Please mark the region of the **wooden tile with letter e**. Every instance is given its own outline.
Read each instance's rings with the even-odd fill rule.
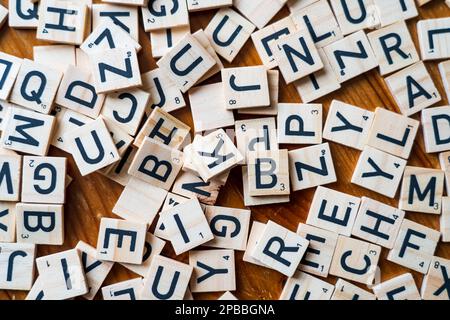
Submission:
[[[0,201],[0,243],[4,242],[9,243],[15,242],[16,238],[16,202],[8,202]]]
[[[448,44],[450,39],[450,18],[446,17],[446,18],[431,19],[421,20],[417,22],[417,29],[422,59],[425,61],[429,60],[446,59],[450,58],[450,45]]]
[[[376,300],[376,296],[373,294],[353,284],[342,279],[338,279],[335,285],[335,289],[333,294],[330,300],[342,300],[340,301],[349,300]]]
[[[337,0],[331,0],[330,3],[343,34],[347,35],[364,29],[377,27],[379,23],[378,13],[373,3],[373,0],[347,0],[343,1]]]
[[[143,287],[143,278],[138,278],[124,281],[112,284],[108,286],[102,287],[102,294],[103,300],[138,300],[140,297],[140,293]]]
[[[450,150],[450,105],[445,107],[438,107],[430,108],[422,110],[422,115],[421,119],[423,128],[423,132],[425,145],[425,149],[427,153],[432,153],[446,151]]]
[[[8,23],[9,27],[13,28],[22,29],[36,29],[38,25],[38,3],[34,2],[34,4],[32,0],[9,0],[8,3],[9,3],[8,7],[9,11]]]
[[[0,288],[3,290],[30,290],[33,284],[35,267],[34,269],[34,264],[36,253],[36,246],[33,244],[11,243],[0,243]]]
[[[14,83],[21,67],[23,59],[17,57],[12,55],[7,54],[3,52],[0,52],[0,70],[2,77],[0,88],[0,100],[6,100],[8,99],[13,88]]]
[[[278,106],[278,143],[283,144],[318,144],[322,143],[322,104],[300,104],[280,103]]]
[[[422,284],[421,291],[421,295],[422,299],[427,300],[450,300],[449,276],[450,268],[450,260],[438,257],[434,257],[429,268],[428,272],[424,278]]]
[[[119,5],[111,4],[93,4],[92,9],[92,27],[94,30],[101,24],[106,21],[111,21],[126,31],[133,38],[138,42],[139,36],[139,24],[138,17],[139,19],[138,11],[137,7]]]
[[[251,21],[255,25],[260,29],[264,27],[281,9],[285,4],[288,0],[255,0],[250,2],[245,0],[233,0],[233,6]]]
[[[186,1],[177,1],[164,0],[160,1],[148,1],[147,5],[142,6],[142,15],[144,28],[146,32],[180,26],[185,25],[189,25],[189,18],[187,5]]]
[[[9,155],[4,155],[2,154],[0,158],[0,171],[1,175],[0,182],[0,201],[15,202],[19,201],[21,192],[20,191],[21,185],[22,163],[22,156],[13,154]]]
[[[418,16],[417,8],[415,2],[419,1],[411,0],[394,1],[388,0],[372,0],[378,13],[379,22],[381,27],[391,25],[399,21],[407,20]]]
[[[421,300],[421,298],[413,277],[411,273],[406,273],[391,279],[383,282],[373,287],[373,290],[378,300]]]
[[[440,231],[442,235],[442,237],[441,241],[444,242],[450,242],[450,197],[442,197],[442,210],[440,220]]]
[[[297,271],[292,277],[288,279],[284,287],[279,300],[330,300],[334,290],[334,285],[331,284],[301,271]]]

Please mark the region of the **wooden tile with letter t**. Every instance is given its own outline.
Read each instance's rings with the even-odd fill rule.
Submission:
[[[432,153],[446,151],[450,150],[450,106],[446,106],[444,107],[439,107],[429,108],[422,110],[422,115],[421,119],[423,128],[423,132],[425,145],[425,149],[427,153]]]
[[[0,243],[0,289],[9,290],[30,290],[33,284],[35,268],[34,267],[34,262],[36,254],[36,246],[33,244],[9,243]]]
[[[440,170],[435,169],[407,166],[405,170],[404,174],[399,203],[399,208],[403,210],[426,213],[437,214],[441,214],[441,202],[444,186],[444,172]]]
[[[367,242],[339,235],[330,270],[330,274],[339,277],[349,280],[368,285],[371,285],[374,281],[378,263],[381,253],[381,247]]]
[[[20,197],[21,180],[22,166],[22,156],[13,154],[9,155],[4,155],[2,154],[0,158],[0,201],[15,202],[19,201]]]
[[[398,264],[426,275],[428,270],[440,237],[440,232],[420,224],[404,218],[393,248],[390,251],[387,260],[391,261]]]
[[[16,221],[15,223],[16,215],[16,202],[8,202],[0,201],[0,243],[10,243],[15,242],[16,238]]]
[[[406,273],[386,281],[374,286],[373,290],[378,300],[421,300],[421,298],[413,277],[411,273]]]
[[[440,220],[440,231],[442,235],[442,237],[441,241],[444,242],[450,242],[450,197],[442,197],[442,210]]]
[[[334,290],[334,285],[331,284],[301,271],[297,271],[292,277],[288,279],[284,287],[279,299],[282,300],[330,300]]]
[[[420,47],[421,54],[423,61],[430,60],[445,59],[450,58],[450,47],[449,43],[450,39],[450,18],[446,17],[446,18],[431,19],[421,20],[417,22],[417,29]]]
[[[331,300],[342,300],[340,301],[349,300],[376,300],[376,296],[373,294],[353,284],[342,279],[338,279],[335,285],[335,289],[331,298]]]
[[[118,282],[108,286],[102,287],[102,294],[103,300],[121,300],[125,301],[128,300],[138,300],[140,297],[140,293],[143,287],[143,278],[140,277],[129,280]]]
[[[438,257],[434,257],[430,265],[428,272],[424,278],[422,284],[421,291],[421,295],[422,299],[427,300],[450,300],[450,260]]]

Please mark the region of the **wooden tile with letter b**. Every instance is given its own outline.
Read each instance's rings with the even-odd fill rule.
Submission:
[[[340,300],[342,301],[347,300],[376,300],[376,296],[373,294],[353,284],[342,279],[338,279],[335,285],[335,289],[333,294],[330,300]]]
[[[13,154],[9,155],[4,155],[2,154],[0,158],[0,197],[0,201],[15,202],[19,201],[21,193],[20,191],[21,185],[22,161],[22,156]]]
[[[102,287],[102,294],[103,300],[138,300],[140,297],[140,293],[143,287],[143,278],[140,277],[116,283],[108,286]]]
[[[35,271],[34,264],[36,253],[36,246],[33,244],[9,243],[0,243],[0,288],[6,290],[30,290],[33,284],[34,274]]]
[[[446,17],[446,18],[431,19],[421,20],[417,22],[417,29],[422,59],[425,61],[427,60],[446,59],[450,58],[450,45],[448,44],[450,39],[450,18]]]
[[[292,277],[288,279],[284,287],[279,299],[282,300],[330,300],[334,290],[334,285],[331,284],[301,271],[297,271]]]
[[[431,262],[430,267],[428,271],[423,280],[421,290],[421,295],[422,299],[427,300],[450,300],[450,280],[449,276],[450,270],[450,260],[438,257],[434,257]]]
[[[378,300],[421,300],[421,298],[413,277],[411,273],[406,273],[391,279],[383,282],[373,287],[373,290]]]
[[[16,202],[8,202],[0,201],[0,243],[10,243],[15,242],[16,238]]]
[[[278,106],[278,119],[277,117],[278,125],[278,143],[283,144],[318,144],[322,143],[322,104],[300,104],[280,103]]]
[[[429,108],[422,110],[422,115],[421,119],[422,123],[425,146],[426,153],[432,153],[446,151],[450,150],[450,106],[446,106],[444,107],[439,107]]]

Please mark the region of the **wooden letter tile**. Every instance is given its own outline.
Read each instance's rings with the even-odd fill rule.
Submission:
[[[251,21],[255,25],[260,29],[262,28],[277,14],[287,1],[288,0],[256,0],[252,1],[240,0],[234,0],[233,4],[236,8],[239,11]]]
[[[16,202],[5,202],[1,201],[0,204],[0,243],[3,242],[10,243],[15,242],[16,238]]]
[[[322,104],[298,104],[280,103],[278,106],[278,142],[281,144],[318,144],[322,143]]]
[[[373,287],[373,290],[378,300],[421,300],[421,298],[413,277],[411,273],[407,273],[381,283]]]
[[[2,80],[0,84],[0,100],[6,100],[8,99],[12,89],[17,76],[21,67],[22,59],[16,57],[12,55],[7,54],[3,52],[0,52],[0,73],[2,77]]]
[[[437,257],[434,257],[429,268],[428,272],[424,278],[422,284],[421,291],[421,295],[422,299],[427,300],[450,300],[449,274],[450,270],[450,260],[445,259]]]
[[[17,202],[20,198],[21,177],[22,169],[22,156],[16,155],[1,155],[0,160],[0,201],[13,201]]]
[[[6,290],[30,290],[32,286],[34,277],[34,263],[36,252],[36,246],[33,244],[11,243],[0,243],[0,288]]]
[[[104,300],[138,300],[140,297],[140,293],[143,287],[143,278],[135,278],[135,279],[119,282],[102,288],[102,296]]]
[[[430,108],[422,110],[422,116],[421,118],[422,122],[424,139],[425,145],[425,149],[427,153],[432,153],[445,151],[450,150],[450,107],[440,107]]]
[[[38,25],[38,3],[34,2],[34,4],[32,0],[9,0],[8,3],[9,15],[9,19],[8,24],[11,28],[26,29],[36,29]]]
[[[257,221],[253,221],[252,225],[247,244],[247,247],[244,253],[243,257],[243,261],[254,264],[259,266],[266,267],[264,264],[252,256],[253,253],[256,247],[264,232],[266,225],[266,224]]]
[[[338,300],[342,301],[347,300],[376,300],[376,296],[373,294],[353,284],[342,279],[338,279],[335,285],[335,290],[330,300]]]
[[[292,278],[289,278],[284,287],[279,300],[330,300],[334,290],[334,285],[330,284],[326,282],[301,271],[297,271]]]
[[[441,241],[444,242],[450,242],[450,197],[442,197],[442,211],[440,219],[440,231],[442,235],[442,237]]]
[[[372,0],[378,12],[378,16],[381,27],[384,27],[396,23],[394,22],[402,21],[416,17],[418,14],[417,8],[415,2],[418,2],[414,0],[390,1],[392,0]]]
[[[143,20],[144,28],[146,32],[180,26],[189,24],[189,18],[187,5],[186,1],[177,1],[164,0],[160,1],[148,1],[148,5],[142,6],[142,16]]]
[[[111,21],[122,28],[128,33],[138,42],[139,29],[138,12],[137,7],[119,5],[107,4],[92,4],[92,27],[94,30],[101,24],[106,21]]]
[[[438,65],[440,73],[441,79],[443,83],[447,99],[450,99],[450,60],[448,60],[446,61],[438,64]]]
[[[230,0],[188,0],[187,3],[189,12],[193,12],[207,10],[223,7],[232,6],[234,1]]]
[[[155,58],[160,58],[167,54],[174,46],[188,34],[190,33],[190,25],[184,25],[182,26],[175,27],[164,29],[154,30],[150,32],[150,36],[152,56]]]
[[[339,0],[331,0],[330,2],[342,32],[345,35],[368,28],[373,28],[379,26],[379,20],[378,13],[374,5],[373,0],[347,0],[343,1]]]
[[[425,61],[427,60],[446,59],[450,58],[450,47],[448,43],[450,39],[450,18],[441,18],[437,19],[433,19],[421,20],[417,22],[417,29],[422,59]]]
[[[59,71],[65,73],[67,69],[70,65],[76,66],[77,64],[76,50],[80,50],[73,45],[62,45],[57,44],[53,45],[33,46],[33,56],[34,62],[48,67]],[[91,71],[88,69],[89,73]],[[83,67],[86,69],[86,66]]]

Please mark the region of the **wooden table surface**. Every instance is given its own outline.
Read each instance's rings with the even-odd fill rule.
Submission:
[[[68,173],[74,180],[67,190],[65,209],[65,242],[63,246],[38,246],[38,257],[73,248],[80,239],[96,247],[99,224],[101,217],[114,217],[112,209],[121,192],[123,187],[97,173],[85,177],[81,176],[71,156],[51,146],[49,156],[65,156],[69,158]],[[372,111],[381,106],[394,111],[399,112],[395,102],[378,70],[375,69],[343,84],[342,88],[317,101],[322,103],[326,112],[332,100],[337,99]],[[237,290],[233,293],[240,299],[278,299],[287,278],[278,272],[241,261],[244,253],[236,251],[236,264]],[[291,200],[289,204],[252,207],[252,220],[264,222],[272,220],[295,232],[300,221],[305,223],[315,188],[291,194]],[[327,187],[357,196],[365,196],[397,206],[399,197],[393,200],[351,184],[350,180],[360,152],[334,143],[330,143],[338,180]],[[0,31],[0,51],[24,58],[33,58],[33,45],[49,44],[35,39],[35,31],[11,29],[6,24]],[[220,193],[217,205],[244,209],[242,185],[242,177],[240,168],[234,168],[227,183]],[[442,0],[436,0],[419,9],[420,17],[408,21],[407,23],[418,50],[416,26],[417,20],[450,16],[450,10]],[[407,165],[435,168],[439,168],[437,154],[425,154],[422,132],[420,129]],[[389,251],[383,247],[379,265],[381,269],[381,279],[386,280],[406,272],[412,272],[420,289],[423,275],[385,260]],[[225,67],[258,65],[262,63],[250,39],[232,64],[224,63]],[[139,55],[141,73],[156,68],[155,60],[151,57],[149,36],[144,31],[141,24],[139,40],[143,48]],[[119,264],[115,264],[104,285],[138,277]],[[280,76],[280,102],[300,103],[301,99],[293,86],[285,84]],[[407,212],[407,218],[433,228],[439,231],[439,216]],[[192,32],[206,26],[216,11],[206,11],[198,13],[190,14]],[[445,94],[438,70],[436,62],[427,62],[426,64],[443,98],[438,106],[446,105]],[[193,128],[189,106],[172,114]],[[0,291],[0,299],[23,299],[28,292]],[[171,244],[167,244],[162,254],[188,263],[188,253],[175,257]],[[439,243],[436,255],[450,260],[450,244]],[[195,299],[215,299],[223,293],[194,294]],[[273,20],[277,20],[289,14],[286,6]],[[220,75],[216,75],[205,83],[212,83],[220,81]],[[303,146],[286,146],[290,149],[296,149]],[[327,281],[334,283],[337,279],[330,277]],[[6,7],[8,1],[2,0],[2,4]],[[418,119],[418,114],[412,117]],[[102,298],[99,293],[96,298]]]

